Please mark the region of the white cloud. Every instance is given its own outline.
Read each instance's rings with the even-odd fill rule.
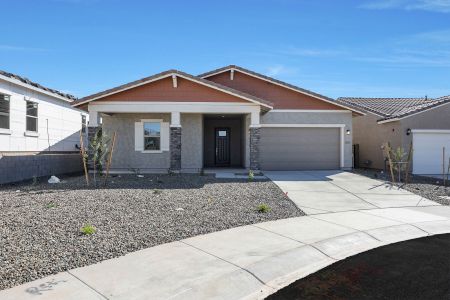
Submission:
[[[292,75],[297,73],[297,70],[286,66],[284,65],[277,64],[277,65],[270,66],[268,67],[266,72],[267,76],[287,76]]]
[[[438,12],[445,13],[450,13],[450,0],[380,0],[378,1],[373,1],[362,4],[360,7],[366,9],[375,9],[373,10],[382,9],[392,9],[415,10],[421,10]]]
[[[336,56],[344,54],[343,51],[327,49],[308,48],[304,48],[294,47],[291,46],[286,48],[279,51],[280,54],[292,55],[296,56],[317,57],[323,57]]]
[[[406,9],[417,10],[423,10],[440,12],[449,13],[450,11],[450,1],[448,0],[423,0],[406,6]]]
[[[360,4],[360,8],[371,9],[377,10],[380,9],[388,9],[397,8],[404,4],[409,0],[379,0],[381,1],[368,2],[361,5]]]
[[[46,49],[40,48],[29,47],[10,45],[0,44],[0,51],[37,51],[46,51]]]

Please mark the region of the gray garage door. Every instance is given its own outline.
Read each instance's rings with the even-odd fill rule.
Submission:
[[[260,162],[262,170],[309,170],[332,169],[339,169],[340,165],[340,128],[261,128],[260,155]]]

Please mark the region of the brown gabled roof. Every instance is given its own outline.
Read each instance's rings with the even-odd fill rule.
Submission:
[[[93,101],[104,96],[116,93],[156,80],[165,78],[171,75],[178,75],[192,81],[214,88],[221,90],[223,92],[235,95],[249,101],[257,103],[262,105],[268,108],[272,108],[273,104],[269,101],[254,96],[214,82],[197,77],[181,71],[172,69],[147,77],[134,81],[97,93],[84,97],[78,100],[73,103],[74,106],[78,106],[88,102]]]
[[[28,78],[24,77],[11,73],[0,70],[0,75],[7,77],[10,79],[16,80],[21,82],[32,87],[48,92],[67,99],[69,101],[73,101],[77,99],[75,96],[65,93],[61,92],[57,90],[46,87],[39,84],[28,79]]]
[[[220,68],[207,72],[197,75],[198,77],[203,78],[207,78],[212,76],[218,74],[232,70],[236,70],[247,74],[284,87],[295,91],[301,93],[312,96],[319,99],[350,110],[360,114],[365,114],[352,107],[338,103],[332,98],[314,92],[276,79],[253,71],[236,65],[229,65],[224,67]]]
[[[350,97],[341,97],[337,99],[337,102],[374,114],[380,117],[379,122],[399,119],[434,108],[434,107],[448,103],[450,103],[450,95],[438,98],[426,98],[428,97],[420,98],[372,98]]]
[[[314,92],[279,80],[253,71],[236,65],[230,65],[224,67],[213,70],[202,74],[198,75],[198,77],[203,78],[209,77],[213,75],[227,71],[233,69],[246,73],[250,74],[257,77],[260,77],[268,81],[270,81],[279,85],[285,86],[291,89],[296,90],[299,92],[311,95],[316,97],[321,98],[332,101],[336,101],[334,99]]]

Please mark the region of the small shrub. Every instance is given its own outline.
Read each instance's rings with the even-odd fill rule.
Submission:
[[[90,235],[95,233],[96,232],[96,228],[93,226],[89,224],[84,225],[80,230],[82,234],[83,233],[85,235]]]
[[[58,207],[57,206],[57,204],[52,201],[50,201],[50,202],[46,204],[46,208],[49,209]]]
[[[249,170],[248,176],[248,180],[251,181],[255,180],[254,179],[254,172],[251,170]]]
[[[270,211],[270,207],[266,204],[260,204],[259,206],[258,204],[257,211],[261,213],[266,213]]]
[[[162,192],[162,190],[156,189],[154,191],[153,189],[153,194],[161,194]]]

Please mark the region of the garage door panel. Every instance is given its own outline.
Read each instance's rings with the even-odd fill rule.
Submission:
[[[264,170],[307,170],[330,169],[338,169],[340,166],[340,128],[262,128],[261,134],[260,157],[261,168]]]

